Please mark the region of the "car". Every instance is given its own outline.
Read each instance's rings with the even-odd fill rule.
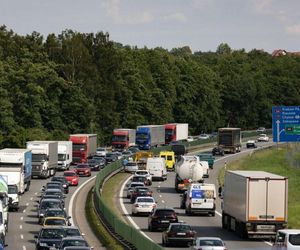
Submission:
[[[82,176],[89,177],[91,176],[91,169],[89,165],[90,164],[84,163],[83,164],[79,164],[74,167],[74,171],[76,172],[78,176]]]
[[[212,250],[210,249],[219,250],[226,250],[226,247],[224,242],[223,242],[221,238],[215,237],[197,237],[195,241],[194,242],[193,246],[191,246],[191,249],[199,250],[197,249],[206,250]]]
[[[87,162],[89,166],[92,171],[99,171],[101,167],[99,163],[99,161],[98,161],[93,158],[92,159],[88,159]]]
[[[153,193],[148,187],[141,187],[137,186],[139,187],[134,187],[132,192],[131,195],[130,200],[131,198],[131,203],[134,203],[135,199],[138,197],[148,196],[152,196],[152,192]]]
[[[48,188],[50,189],[46,189],[42,192],[41,196],[41,200],[44,196],[49,195],[56,195],[58,199],[62,199],[62,201],[65,197],[66,199],[66,197],[62,190],[58,188]]]
[[[162,229],[164,230],[168,228],[171,222],[172,223],[177,223],[178,221],[178,219],[177,214],[173,208],[159,208],[157,207],[153,209],[153,211],[149,214],[148,219],[148,230],[151,231]]]
[[[246,143],[246,147],[249,148],[256,148],[257,147],[256,142],[255,140],[248,140]]]
[[[42,187],[42,191],[44,191],[48,189],[59,189],[63,192],[61,193],[65,193],[65,189],[63,188],[62,183],[58,182],[58,183],[47,182],[49,183],[46,183],[46,185]]]
[[[59,226],[71,226],[71,224],[66,218],[57,216],[58,217],[52,216],[54,217],[47,217],[43,219],[43,223],[42,225],[43,227],[52,226],[50,227]]]
[[[145,214],[149,214],[157,205],[153,197],[149,196],[145,196],[143,197],[137,197],[132,205],[132,215]]]
[[[106,148],[102,147],[98,147],[97,149],[96,147],[96,155],[100,156],[104,156],[105,157],[107,152]]]
[[[300,248],[300,230],[298,229],[281,229],[277,231],[275,241],[272,248],[274,250],[299,250]]]
[[[37,235],[34,235],[35,240],[36,250],[43,250],[50,249],[50,247],[58,248],[60,244],[63,237],[65,237],[65,235],[64,230],[60,227],[44,227],[43,229],[42,227]]]
[[[260,134],[257,140],[259,142],[268,142],[269,141],[269,137],[265,134]]]
[[[65,206],[65,197],[55,194],[47,194],[43,195],[38,203],[39,203],[44,199],[59,199],[61,202],[64,208]]]
[[[187,141],[188,142],[193,142],[194,141],[194,137],[192,136],[188,136]]]
[[[51,180],[53,183],[53,181],[60,182],[61,182],[64,188],[68,190],[66,193],[70,192],[69,191],[69,184],[66,178],[64,177],[66,176],[53,176]]]
[[[47,209],[51,208],[55,208],[64,209],[62,202],[60,199],[43,199],[39,202],[38,213],[37,211],[37,216],[39,219],[39,223],[40,223]]]
[[[86,234],[81,233],[78,227],[74,226],[64,226],[60,227],[64,230],[64,237],[82,237]]]
[[[60,181],[53,181],[51,180],[50,182],[46,183],[46,186],[44,186],[48,189],[51,188],[55,188],[56,185],[56,188],[60,188],[65,194],[68,194],[69,192],[69,184],[64,184]]]
[[[114,154],[117,158],[117,160],[121,159],[125,156],[121,153],[123,152],[115,151],[111,153]]]
[[[132,157],[133,155],[133,153],[131,151],[127,150],[123,151],[122,152],[122,156],[125,157]]]
[[[183,244],[189,246],[194,242],[196,235],[196,231],[194,231],[190,225],[185,223],[170,223],[170,224],[167,230],[162,233],[162,242],[163,246],[168,246],[173,243],[176,243],[176,245]]]
[[[98,163],[100,167],[100,169],[103,169],[105,167],[106,163],[105,157],[103,156],[94,155],[92,159],[98,162]]]
[[[255,131],[258,133],[262,133],[266,132],[266,129],[264,127],[260,127]]]
[[[213,156],[218,155],[224,156],[225,154],[225,152],[223,148],[219,146],[215,146],[212,150],[212,154]]]
[[[128,151],[130,151],[134,154],[139,151],[139,150],[138,146],[130,146],[128,149]]]
[[[111,152],[108,153],[107,152],[105,157],[106,161],[107,164],[117,161],[118,159],[117,155]]]
[[[134,177],[135,176],[142,176],[147,178],[149,186],[150,185],[152,184],[152,176],[149,172],[148,170],[139,170],[135,171]]]
[[[211,137],[207,134],[200,134],[198,137],[198,139],[202,140],[206,140],[210,138]]]
[[[69,221],[71,217],[67,215],[66,211],[64,209],[56,208],[50,208],[45,211],[43,219],[42,218],[41,224],[43,224],[45,218],[50,217],[61,217],[67,219]]]
[[[147,186],[150,185],[149,179],[145,176],[134,175],[131,179],[131,182],[140,182],[145,183],[143,184]]]
[[[72,246],[80,246],[89,247],[88,242],[87,244],[86,240],[81,237],[66,237],[62,239],[60,244],[58,248],[59,250],[63,250],[67,247]]]
[[[137,186],[145,187],[144,186],[146,185],[142,182],[131,182],[131,183],[127,185],[127,198],[130,198],[131,196],[132,191],[133,193],[133,188]]]
[[[133,173],[137,171],[139,169],[138,166],[137,162],[133,161],[130,161],[126,163],[124,167],[125,172],[128,172]]]
[[[76,172],[72,170],[67,170],[69,171],[64,171],[63,175],[67,180],[69,184],[69,185],[74,186],[78,186],[79,177]]]

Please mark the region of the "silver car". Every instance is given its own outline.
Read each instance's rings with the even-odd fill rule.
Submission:
[[[139,186],[145,187],[143,186],[145,186],[144,183],[140,182],[130,182],[132,183],[128,184],[127,189],[127,198],[131,198],[131,193],[133,192],[133,188]]]
[[[226,250],[226,247],[224,242],[220,238],[216,237],[197,237],[193,246],[191,246],[191,249],[211,250]]]

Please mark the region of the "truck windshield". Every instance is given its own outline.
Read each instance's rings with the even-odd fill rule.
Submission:
[[[17,186],[8,186],[8,194],[17,194],[18,193],[18,189]]]
[[[137,133],[136,135],[136,139],[147,139],[148,138],[148,134],[141,133]]]
[[[64,154],[58,154],[58,161],[65,161],[66,159],[66,155]]]
[[[73,151],[76,151],[85,150],[85,146],[87,145],[84,144],[73,144]]]
[[[168,136],[174,135],[173,134],[174,130],[170,129],[166,129],[165,131],[165,135]]]
[[[112,142],[126,142],[127,136],[121,135],[114,135],[112,138]]]
[[[46,161],[47,159],[47,155],[45,154],[32,154],[32,161],[35,162],[44,161],[42,160]]]
[[[14,168],[15,167],[22,167],[22,164],[20,163],[0,163],[0,167]]]

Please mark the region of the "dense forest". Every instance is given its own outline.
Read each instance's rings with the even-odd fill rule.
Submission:
[[[276,105],[300,105],[300,57],[294,56],[273,57],[268,53],[258,50],[247,52],[243,49],[234,51],[225,43],[221,43],[215,52],[192,52],[189,47],[175,48],[169,51],[162,48],[149,49],[125,46],[109,39],[109,33],[80,33],[69,30],[63,31],[60,35],[50,34],[45,38],[37,32],[24,36],[16,34],[4,26],[0,26],[0,147],[24,147],[26,141],[37,139],[67,139],[70,133],[98,133],[99,144],[109,143],[112,130],[118,127],[134,128],[138,125],[147,124],[162,124],[172,122],[188,122],[191,134],[198,134],[203,131],[210,132],[222,126],[231,126],[252,129],[260,126],[271,127],[271,106]]]

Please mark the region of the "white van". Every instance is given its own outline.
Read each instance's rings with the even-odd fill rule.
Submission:
[[[215,212],[216,204],[215,206],[216,192],[215,185],[213,184],[201,183],[192,183],[186,192],[185,203],[185,212],[189,215],[195,213],[207,214],[213,216],[215,216]]]
[[[149,158],[147,159],[146,168],[152,176],[153,181],[155,179],[166,180],[167,178],[167,171],[164,158],[156,157],[152,157],[154,158]]]
[[[208,178],[209,176],[209,165],[207,161],[200,161],[201,166],[202,164],[203,172],[203,176],[204,178]]]
[[[298,229],[280,229],[282,230],[278,230],[276,236],[274,246],[273,244],[272,250],[300,250],[300,230]]]

